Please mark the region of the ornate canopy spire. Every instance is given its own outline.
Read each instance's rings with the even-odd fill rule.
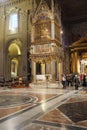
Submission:
[[[54,0],[51,0],[51,6],[52,14],[54,17]]]

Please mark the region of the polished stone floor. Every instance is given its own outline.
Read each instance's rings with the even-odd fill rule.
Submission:
[[[87,93],[81,88],[78,89],[80,90],[75,90],[74,88],[70,87],[66,89],[62,89],[62,87],[56,88],[47,88],[43,86],[44,87],[35,87],[35,84],[34,87],[20,88],[7,88],[1,87],[0,90],[0,130],[87,130]]]

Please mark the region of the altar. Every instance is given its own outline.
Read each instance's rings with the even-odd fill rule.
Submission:
[[[45,81],[46,79],[45,75],[36,75],[36,80],[39,81]]]

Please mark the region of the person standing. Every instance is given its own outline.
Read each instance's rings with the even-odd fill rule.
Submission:
[[[78,88],[80,85],[80,81],[78,75],[75,75],[74,81],[75,85],[75,90],[78,90]]]
[[[63,89],[66,89],[66,77],[63,73],[62,77],[62,81]]]

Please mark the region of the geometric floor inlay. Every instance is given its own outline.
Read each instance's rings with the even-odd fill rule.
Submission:
[[[36,99],[36,98],[28,95],[26,94],[22,95],[16,94],[10,94],[8,95],[0,95],[0,108],[8,108],[9,107],[22,105],[27,103],[31,103],[37,100]]]
[[[36,124],[31,125],[30,127],[28,127],[22,130],[61,130],[59,128],[51,127],[51,126],[40,125],[38,124],[37,126]],[[62,130],[62,129],[61,129]]]
[[[21,112],[19,111],[23,112],[21,111],[25,112],[23,111],[28,110],[35,107],[36,106],[40,103],[42,103],[46,101],[50,100],[56,96],[57,94],[41,93],[36,92],[36,90],[34,91],[25,93],[27,92],[23,91],[25,92],[21,91],[23,92],[17,91],[19,92],[13,91],[15,92],[11,91],[13,92],[1,92],[0,95],[0,118],[4,118],[4,120],[7,116],[14,115],[16,113]],[[42,90],[41,91],[42,93]],[[60,94],[59,95],[60,97]]]
[[[80,102],[76,102],[63,104],[57,108],[61,111],[63,112],[61,113],[63,113],[74,122],[79,122],[80,121],[87,120],[87,101],[84,101]]]

